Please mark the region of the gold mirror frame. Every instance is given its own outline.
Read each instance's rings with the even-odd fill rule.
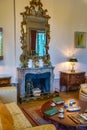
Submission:
[[[50,17],[51,16],[47,15],[47,9],[43,9],[43,6],[40,0],[31,0],[30,2],[30,6],[25,7],[25,12],[22,12],[21,14],[23,18],[22,22],[21,23],[21,41],[22,47],[21,45],[22,53],[20,57],[20,60],[22,64],[22,67],[27,67],[28,65],[28,63],[29,59],[33,59],[35,62],[38,58],[38,61],[41,57],[43,59],[44,63],[44,64],[49,65],[50,63],[50,56],[48,52],[49,48],[50,36],[50,25],[48,23],[48,19],[49,21]],[[30,40],[30,33],[29,28],[38,28],[42,30],[43,29],[45,30],[46,34],[46,47],[45,45],[46,51],[46,55],[45,55],[42,57],[35,55],[34,57],[31,53],[30,55],[30,51],[31,51],[29,47],[30,45],[31,44],[29,38]],[[34,23],[36,24],[33,24]]]

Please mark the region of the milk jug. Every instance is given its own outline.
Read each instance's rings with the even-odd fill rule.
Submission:
[[[43,65],[43,60],[41,59],[39,59],[39,67],[43,67],[44,63]]]
[[[31,68],[33,67],[33,60],[31,59],[29,59],[28,63],[28,67]]]

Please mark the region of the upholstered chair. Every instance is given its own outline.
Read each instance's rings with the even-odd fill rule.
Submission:
[[[17,104],[17,90],[16,86],[9,86],[5,87],[0,87],[0,100],[4,101],[2,102],[5,103],[16,102]]]
[[[80,87],[81,87],[79,92],[79,96],[80,100],[82,100],[87,101],[87,83],[83,83],[85,84],[81,84]]]

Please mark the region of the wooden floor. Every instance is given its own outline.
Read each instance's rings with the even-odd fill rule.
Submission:
[[[50,99],[44,99],[42,100],[34,100],[26,102],[24,102],[20,104],[17,104],[21,107],[22,106],[31,107],[29,108],[33,107],[36,107],[43,104],[44,103],[48,100]],[[61,97],[64,99],[65,97],[72,98],[79,98],[79,90],[73,90],[75,91],[64,92],[60,92],[59,95]]]

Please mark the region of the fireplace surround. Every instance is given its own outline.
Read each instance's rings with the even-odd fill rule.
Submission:
[[[26,99],[27,96],[29,98],[32,94],[32,92],[29,92],[27,87],[27,83],[31,84],[30,85],[30,89],[38,87],[41,91],[43,93],[49,93],[53,92],[53,84],[54,76],[53,72],[54,68],[53,66],[48,66],[50,67],[35,68],[19,68],[19,67],[17,68],[18,72],[18,99],[21,100],[24,98]]]

